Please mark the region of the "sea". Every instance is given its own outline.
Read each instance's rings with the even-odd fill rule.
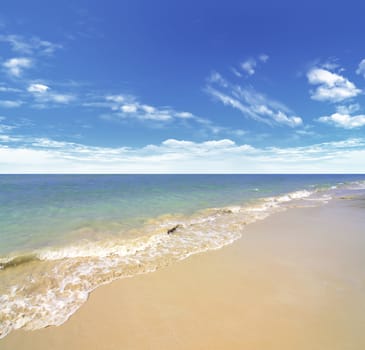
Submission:
[[[365,175],[277,175],[0,175],[0,338],[19,328],[31,330],[64,323],[87,299],[91,291],[100,286],[118,279],[154,271],[195,254],[219,249],[244,236],[246,226],[280,211],[296,207],[321,206],[334,199],[358,197],[365,203]]]

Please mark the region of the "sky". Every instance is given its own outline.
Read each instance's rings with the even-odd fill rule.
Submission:
[[[0,7],[0,173],[365,173],[365,47],[363,43],[363,17],[365,6],[364,1],[296,1],[242,0],[208,1],[76,0],[71,2],[2,0]]]

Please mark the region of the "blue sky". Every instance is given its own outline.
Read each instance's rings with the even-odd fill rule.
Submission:
[[[365,172],[365,50],[362,44],[364,4],[360,1],[335,2],[251,1],[83,1],[63,2],[6,0],[0,5],[0,173],[57,172],[96,173],[226,173],[288,173],[338,173]]]

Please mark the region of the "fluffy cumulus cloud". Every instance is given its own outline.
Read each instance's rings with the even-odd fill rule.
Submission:
[[[214,72],[207,80],[208,82],[205,91],[216,100],[224,104],[240,111],[245,117],[271,125],[285,125],[291,127],[297,127],[303,124],[301,117],[293,115],[293,112],[283,104],[268,97],[256,91],[252,88],[231,84],[218,73]]]
[[[353,98],[360,94],[361,90],[356,87],[354,83],[353,83],[343,76],[339,74],[335,73],[323,68],[312,68],[307,74],[308,82],[313,85],[317,86],[316,90],[311,91],[311,98],[315,100],[322,101],[327,101],[331,102],[336,103],[349,99]]]
[[[3,64],[3,66],[10,75],[16,77],[20,77],[25,69],[30,68],[32,65],[32,60],[28,58],[24,57],[16,57],[18,58],[13,58],[6,60]]]
[[[333,115],[320,117],[318,120],[324,123],[333,124],[334,126],[343,128],[348,129],[361,128],[359,127],[365,126],[365,115],[358,115],[352,116],[348,114],[336,113],[334,113]]]
[[[191,141],[180,140],[172,139],[167,140],[163,141],[160,147],[166,147],[165,151],[166,150],[176,149],[193,151],[191,152],[200,154],[198,153],[216,152],[222,150],[228,150],[233,148],[237,146],[235,142],[229,139],[214,140],[198,143]],[[245,149],[246,150],[253,150],[252,146],[245,145],[240,147],[241,150]]]
[[[362,59],[356,71],[357,74],[362,75],[365,79],[365,59]]]
[[[29,137],[0,135],[0,171],[4,173],[11,172],[20,172],[105,173],[167,173],[229,173],[236,172],[240,173],[315,172],[364,172],[365,143],[364,139],[350,139],[341,141],[324,143],[300,147],[278,148],[273,147],[257,148],[247,144],[238,144],[229,139],[221,139],[198,142],[185,140],[167,139],[159,144],[149,145],[139,148],[124,147],[116,148],[90,146],[77,143],[60,141],[44,138],[33,138]]]

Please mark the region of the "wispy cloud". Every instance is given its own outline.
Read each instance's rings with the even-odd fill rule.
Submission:
[[[62,45],[53,43],[49,41],[43,40],[37,37],[28,37],[17,35],[0,35],[0,36],[0,42],[4,42],[10,45],[12,51],[24,56],[8,58],[2,63],[2,67],[13,81],[17,78],[16,82],[22,88],[12,88],[0,83],[0,92],[8,93],[12,92],[17,94],[17,100],[12,100],[8,97],[0,102],[0,107],[11,108],[18,107],[21,105],[25,105],[37,108],[47,108],[62,105],[66,105],[76,100],[76,94],[72,93],[65,93],[56,91],[49,86],[37,79],[34,83],[24,74],[27,69],[34,67],[43,59],[42,56],[50,56],[58,49],[62,48]]]
[[[286,125],[292,127],[302,126],[303,122],[299,116],[292,115],[293,113],[290,109],[283,104],[271,99],[249,87],[243,87],[230,83],[217,72],[213,72],[207,80],[208,82],[205,91],[215,99],[227,106],[233,107],[241,112],[245,117],[271,125]]]
[[[20,107],[23,103],[23,101],[17,100],[0,100],[0,107],[7,108],[15,108]]]
[[[253,59],[249,59],[241,63],[240,68],[249,75],[251,75],[255,74],[256,62],[257,61]]]
[[[243,72],[249,76],[254,75],[256,72],[256,67],[257,67],[259,63],[266,63],[270,57],[266,54],[262,54],[255,58],[249,58],[242,62],[241,63],[239,67]],[[234,68],[233,67],[232,71],[235,75],[240,77],[242,75],[239,71]]]
[[[232,66],[231,71],[235,76],[240,78],[242,77],[242,73],[237,70],[237,69],[233,67]]]
[[[21,90],[20,89],[7,86],[1,86],[0,84],[0,92],[21,92]]]
[[[41,39],[37,37],[25,38],[24,36],[11,34],[9,35],[0,35],[0,41],[9,43],[13,51],[25,55],[32,55],[36,54],[45,55],[51,55],[58,49],[62,48],[62,45],[53,43],[45,40],[41,40]]]
[[[318,136],[318,135],[315,131],[306,129],[299,129],[295,131],[295,133],[301,136]]]
[[[356,71],[357,74],[362,75],[365,79],[365,59],[362,59]]]
[[[269,60],[269,55],[265,54],[261,54],[260,56],[259,54],[259,60],[265,63]]]
[[[355,97],[361,93],[361,90],[356,87],[354,83],[353,83],[343,76],[339,74],[332,72],[327,69],[321,68],[312,68],[307,74],[308,82],[312,85],[317,85],[317,88],[311,92],[311,98],[315,100],[322,101],[326,101],[336,103]]]
[[[340,105],[336,106],[336,109],[338,113],[345,114],[351,114],[356,112],[360,110],[361,108],[359,104],[357,103],[353,103],[355,104],[344,105]]]
[[[101,99],[94,101],[84,103],[84,107],[91,107],[95,108],[108,109],[109,113],[100,115],[102,119],[109,120],[137,121],[145,125],[152,125],[167,126],[177,125],[184,127],[194,128],[201,131],[208,131],[209,133],[218,134],[223,133],[237,136],[241,136],[247,132],[243,130],[238,130],[218,125],[209,119],[201,117],[187,111],[180,111],[168,106],[162,107],[158,107],[143,103],[136,97],[127,94],[119,94],[115,95],[108,95]]]
[[[191,120],[198,121],[201,119],[189,112],[181,111],[177,111],[170,107],[157,107],[141,103],[135,96],[119,94],[120,95],[107,95],[102,103],[107,103],[104,105],[102,104],[98,106],[108,106],[114,113],[113,115],[118,118],[126,119],[130,118],[143,121],[167,122],[175,120]]]
[[[0,133],[8,132],[9,131],[13,129],[13,127],[5,124],[0,123]]]
[[[14,129],[15,127],[16,126],[5,124],[3,123],[6,118],[4,116],[0,116],[0,134],[9,132],[10,131]]]
[[[111,103],[111,109],[117,112],[116,115],[121,118],[132,118],[137,119],[142,121],[146,121],[146,120],[163,122],[178,118],[187,119],[196,117],[190,113],[186,112],[178,112],[173,109],[168,107],[160,108],[155,107],[150,105],[140,103],[135,97],[128,95],[109,95],[111,96],[106,96],[105,100]]]
[[[20,77],[25,69],[29,68],[31,67],[33,63],[31,59],[30,58],[22,57],[15,57],[17,58],[13,58],[6,60],[3,64],[3,66],[10,75],[16,77]]]
[[[51,91],[53,90],[49,86],[39,83],[33,83],[28,86],[27,91],[32,94],[32,95],[40,107],[46,107],[46,103],[64,104],[68,104],[76,99],[76,96],[72,94],[64,94]]]

